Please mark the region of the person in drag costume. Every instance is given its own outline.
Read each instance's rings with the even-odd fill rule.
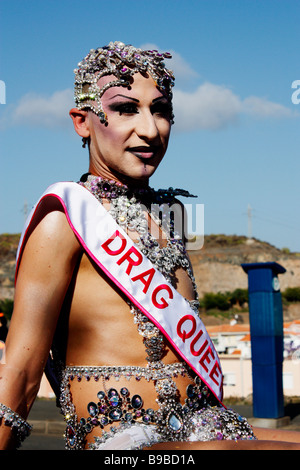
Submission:
[[[178,201],[177,196],[192,197],[187,191],[178,189],[154,190],[149,185],[149,180],[163,158],[167,149],[173,117],[172,101],[173,73],[164,65],[172,54],[140,49],[118,42],[88,52],[75,71],[75,107],[70,112],[75,129],[89,150],[89,170],[76,182],[59,182],[50,186],[32,209],[21,236],[17,257],[14,311],[6,344],[5,359],[0,371],[0,444],[2,449],[15,448],[29,435],[31,428],[26,419],[38,392],[43,371],[47,374],[66,422],[65,449],[76,450],[196,449],[299,448],[298,433],[285,434],[284,442],[275,442],[282,437],[252,429],[247,420],[222,404],[222,372],[219,358],[199,316],[199,302],[195,281],[184,241],[184,206]]]

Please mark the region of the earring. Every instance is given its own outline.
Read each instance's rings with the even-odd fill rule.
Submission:
[[[85,145],[89,143],[89,138],[87,138],[83,137],[82,140],[82,147],[84,148],[87,146]]]

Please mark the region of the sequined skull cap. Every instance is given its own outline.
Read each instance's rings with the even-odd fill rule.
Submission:
[[[118,41],[116,42],[110,42],[108,46],[96,49],[92,49],[86,57],[78,64],[78,68],[74,70],[75,76],[75,89],[74,96],[77,109],[89,108],[99,117],[101,122],[107,124],[107,117],[102,107],[101,98],[107,89],[114,86],[121,86],[128,87],[132,76],[136,73],[146,74],[147,73],[152,77],[160,91],[172,102],[172,88],[175,80],[172,71],[168,70],[165,66],[164,60],[172,57],[169,52],[160,53],[156,50],[142,50]],[[101,88],[97,84],[100,78],[106,75],[114,75],[116,79],[109,82]]]

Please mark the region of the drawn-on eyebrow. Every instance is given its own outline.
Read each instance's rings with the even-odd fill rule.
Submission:
[[[160,96],[158,97],[154,99],[153,99],[152,103],[156,103],[158,101],[163,100],[168,101],[166,97],[164,96]]]
[[[129,99],[135,102],[139,103],[139,100],[134,98],[133,97],[121,94],[117,94],[113,96],[109,99],[111,100],[117,97],[121,97],[127,99]],[[164,96],[160,96],[156,98],[152,101],[153,104],[157,102],[158,101],[162,100],[166,100],[168,99]]]
[[[139,103],[139,100],[126,95],[118,94],[117,94],[113,96],[109,99],[111,100],[117,97],[122,97],[126,99],[129,99],[135,102]]]

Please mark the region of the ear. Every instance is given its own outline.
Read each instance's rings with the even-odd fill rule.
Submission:
[[[80,110],[76,108],[72,108],[69,113],[70,117],[71,117],[73,122],[74,128],[78,135],[82,137],[87,138],[90,136],[89,124],[88,115],[88,111]]]

